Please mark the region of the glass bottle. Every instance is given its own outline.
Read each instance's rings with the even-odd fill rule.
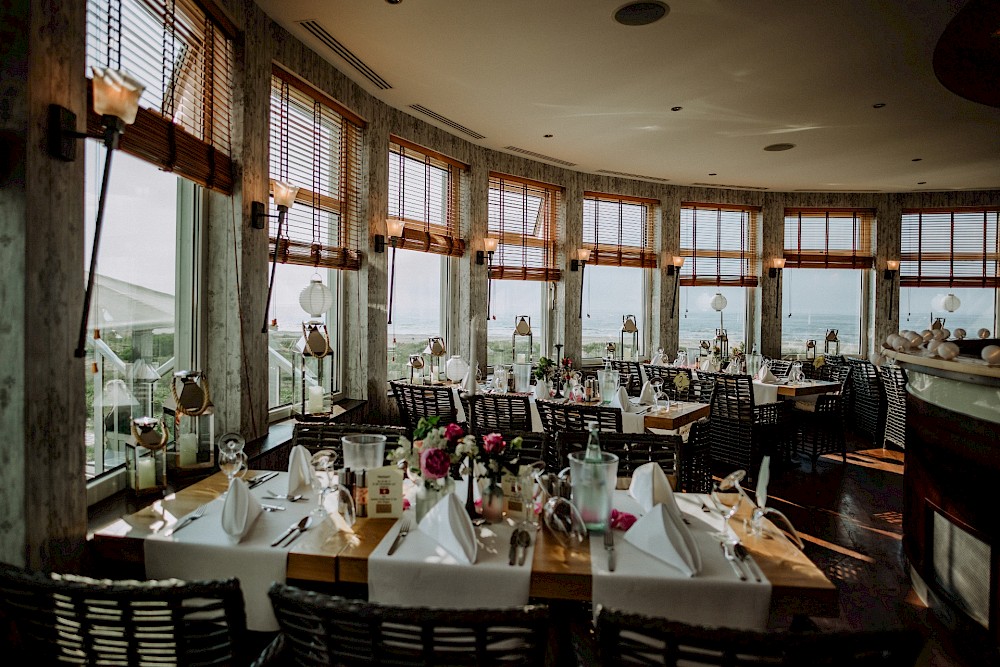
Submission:
[[[589,531],[601,532],[606,529],[611,509],[611,501],[617,475],[618,457],[601,451],[596,422],[588,422],[588,428],[590,432],[585,453],[575,452],[569,455],[572,485],[572,502],[579,512]]]

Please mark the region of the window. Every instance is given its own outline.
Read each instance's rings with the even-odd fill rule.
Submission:
[[[409,378],[408,356],[423,353],[430,337],[441,336],[449,348],[446,305],[449,301],[447,273],[449,256],[463,256],[466,243],[460,238],[459,199],[462,171],[467,167],[455,160],[397,137],[390,137],[388,219],[403,222],[402,238],[390,261],[394,263],[390,315],[387,334],[388,342],[387,357],[388,379]],[[430,373],[431,357],[426,355],[424,373]],[[434,366],[443,368],[446,358],[434,359]]]
[[[637,339],[627,332],[623,340],[621,336],[625,316],[633,315],[640,333],[643,329],[648,298],[647,277],[643,269],[657,267],[656,253],[653,248],[655,200],[585,192],[583,204],[583,247],[591,251],[584,277],[584,316],[582,324],[582,357],[599,358],[606,354],[606,343],[614,341],[618,346],[625,345],[616,353],[626,359],[635,359],[642,347],[642,334]]]
[[[125,446],[132,418],[143,416],[160,417],[174,371],[197,367],[195,284],[198,276],[197,189],[193,184],[128,155],[116,155],[108,192],[89,328],[95,334],[88,339],[86,366],[86,474],[89,480],[124,464]],[[106,151],[95,142],[87,142],[85,236],[92,239]],[[193,269],[178,271],[178,265]]]
[[[232,192],[233,176],[230,156],[232,64],[234,27],[217,12],[208,15],[197,0],[87,0],[87,66],[125,70],[145,85],[136,121],[123,135],[120,146],[126,152],[209,188],[228,194]],[[91,109],[87,119],[87,130],[92,133],[100,133],[101,119]]]
[[[875,220],[873,211],[858,209],[796,209],[785,209],[784,228],[784,257],[786,261],[782,277],[782,355],[806,355],[806,341],[815,339],[818,353],[823,353],[827,330],[837,330],[840,343],[840,353],[858,354],[862,349],[865,329],[862,304],[868,299],[868,283],[864,269],[871,269],[874,263],[872,248]]]
[[[340,278],[336,269],[347,270],[360,268],[359,233],[360,145],[362,127],[357,118],[318,91],[275,66],[271,82],[270,131],[270,178],[299,187],[295,203],[287,212],[282,229],[272,200],[270,226],[270,256],[278,258],[270,311],[272,319],[269,335],[269,404],[274,418],[285,417],[288,411],[276,408],[301,406],[307,386],[322,386],[325,394],[340,391],[339,314]],[[333,353],[320,359],[303,356],[303,321],[311,319],[299,305],[298,295],[317,273],[334,295],[333,307],[323,315]]]
[[[679,308],[682,313],[679,324],[679,347],[686,348],[696,347],[701,340],[714,340],[717,328],[726,328],[730,349],[747,340],[746,331],[748,288],[758,285],[756,247],[759,209],[732,205],[693,203],[681,203],[680,253],[686,260],[680,272]],[[717,292],[728,302],[720,315],[709,306]]]
[[[1000,241],[998,237],[1000,210],[993,208],[965,208],[961,209],[911,209],[903,211],[900,262],[900,327],[920,330],[929,327],[934,318],[943,317],[949,329],[964,328],[970,337],[975,337],[980,328],[985,328],[995,335],[997,330],[997,292],[1000,287]],[[961,305],[955,312],[945,311],[941,299],[951,293],[960,299]]]
[[[553,284],[534,281],[498,280],[492,282],[491,307],[492,316],[487,323],[487,364],[494,366],[498,364],[511,364],[517,360],[517,354],[525,354],[526,359],[537,361],[540,356],[555,355],[554,348],[547,350],[545,345],[548,307]],[[522,315],[527,317],[532,330],[530,353],[527,337],[519,336],[515,339],[513,335],[517,323]]]

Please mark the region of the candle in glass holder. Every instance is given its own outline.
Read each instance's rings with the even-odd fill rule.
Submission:
[[[322,387],[316,386],[309,387],[306,405],[306,412],[313,414],[315,414],[323,412],[323,405],[324,391]]]
[[[137,460],[137,488],[140,489],[150,488],[156,486],[155,462],[152,457],[144,457]]]
[[[196,465],[197,461],[198,441],[198,434],[190,433],[180,434],[178,439],[179,461],[179,465],[184,466]]]
[[[524,353],[518,353],[517,356],[517,363],[525,363],[526,358]]]

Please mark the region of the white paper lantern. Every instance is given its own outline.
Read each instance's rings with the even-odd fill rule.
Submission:
[[[333,304],[333,295],[331,290],[324,284],[318,274],[312,278],[309,284],[300,293],[299,302],[304,311],[314,318],[318,318],[330,310]]]
[[[710,304],[713,310],[718,312],[723,310],[727,305],[727,299],[720,293],[716,293],[716,295],[711,299]]]
[[[989,338],[990,334],[989,330],[985,328],[980,328],[977,333],[977,334],[980,339],[984,339]]]
[[[949,312],[954,312],[959,309],[961,303],[960,299],[953,294],[949,294],[942,300],[942,305],[945,310]]]
[[[1000,346],[994,345],[988,345],[983,348],[981,352],[981,357],[990,365],[1000,365]]]
[[[959,352],[959,348],[955,343],[949,342],[942,342],[937,349],[936,352],[938,356],[945,360],[951,360],[958,356]]]
[[[956,340],[962,340],[966,338],[967,334],[966,330],[962,328],[956,328],[953,334]]]
[[[921,332],[922,337],[925,343],[933,339],[933,332],[928,329],[926,329]]]

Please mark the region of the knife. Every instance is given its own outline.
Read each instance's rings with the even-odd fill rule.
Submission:
[[[509,565],[514,567],[516,559],[518,546],[519,530],[515,529],[511,536],[509,554]]]
[[[278,475],[278,472],[272,471],[255,477],[248,482],[248,488],[252,489],[272,479]]]

